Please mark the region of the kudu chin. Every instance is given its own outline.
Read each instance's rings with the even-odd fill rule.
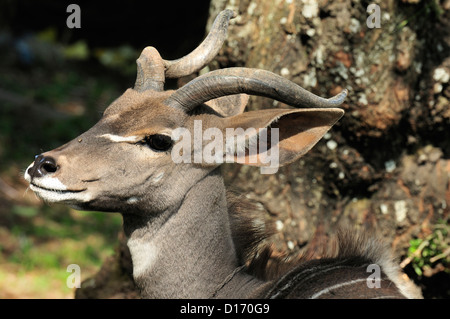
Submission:
[[[218,16],[205,40],[191,53],[175,61],[163,60],[154,47],[146,47],[137,61],[137,78],[133,89],[129,89],[106,109],[100,121],[86,132],[63,146],[37,156],[24,175],[34,192],[45,201],[68,204],[79,209],[120,212],[124,221],[124,228],[132,258],[134,278],[143,298],[418,298],[421,292],[406,278],[393,260],[388,249],[375,238],[342,235],[339,242],[339,252],[329,258],[279,264],[277,273],[265,271],[270,253],[268,248],[256,249],[262,230],[256,228],[250,211],[237,209],[226,191],[219,167],[221,163],[233,161],[246,165],[267,167],[267,154],[277,154],[276,165],[282,166],[293,162],[310,150],[345,112],[340,107],[347,94],[346,90],[331,98],[318,97],[285,78],[268,71],[246,68],[232,68],[212,71],[198,77],[175,91],[164,90],[165,79],[182,77],[199,71],[216,56],[225,40],[230,19],[235,16],[232,10],[224,10]],[[271,98],[294,107],[286,109],[272,109],[244,112],[249,94]],[[177,133],[180,129],[193,135],[192,141]],[[366,269],[380,269],[376,279]],[[210,161],[194,160],[207,155],[215,159]],[[196,129],[204,138],[194,138]],[[257,148],[249,147],[258,139]]]

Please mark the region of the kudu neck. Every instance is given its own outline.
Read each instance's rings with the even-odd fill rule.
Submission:
[[[229,291],[229,285],[243,286],[238,282],[243,282],[245,287],[250,288],[260,283],[242,271],[235,271],[239,266],[232,238],[226,200],[226,192],[222,177],[216,169],[191,188],[178,208],[173,211],[167,211],[157,217],[150,217],[124,216],[124,226],[133,262],[133,276],[144,298],[209,298],[222,296],[222,292]],[[234,295],[231,297],[244,297],[246,291],[241,291],[239,295]]]

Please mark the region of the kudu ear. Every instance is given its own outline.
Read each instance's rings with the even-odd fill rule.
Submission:
[[[233,128],[235,139],[233,154],[228,149],[226,162],[230,162],[230,155],[234,162],[267,168],[266,173],[276,172],[278,167],[293,162],[311,149],[344,113],[343,109],[333,108],[313,108],[311,109],[291,109],[287,110],[271,109],[248,112],[228,118],[223,119],[223,133]],[[226,134],[227,144],[229,149],[229,142],[230,134]]]

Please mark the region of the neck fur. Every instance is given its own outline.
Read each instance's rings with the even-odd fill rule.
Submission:
[[[220,297],[224,294],[233,293],[232,297],[237,298],[246,297],[247,291],[256,289],[262,283],[245,273],[245,269],[237,271],[239,265],[231,234],[230,223],[227,208],[225,189],[222,178],[216,170],[204,178],[189,191],[178,209],[174,211],[167,211],[155,217],[131,215],[124,214],[124,229],[129,238],[128,244],[132,257],[134,278],[143,298],[203,298]]]

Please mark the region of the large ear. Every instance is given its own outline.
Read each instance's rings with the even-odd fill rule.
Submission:
[[[291,109],[287,110],[275,109],[262,110],[249,112],[223,119],[222,131],[226,137],[227,156],[226,161],[231,162],[230,158],[235,162],[262,167],[266,167],[265,173],[277,172],[278,167],[293,162],[311,149],[344,113],[343,109],[333,108],[314,108],[310,109]],[[234,137],[234,145],[230,155],[230,140]]]

